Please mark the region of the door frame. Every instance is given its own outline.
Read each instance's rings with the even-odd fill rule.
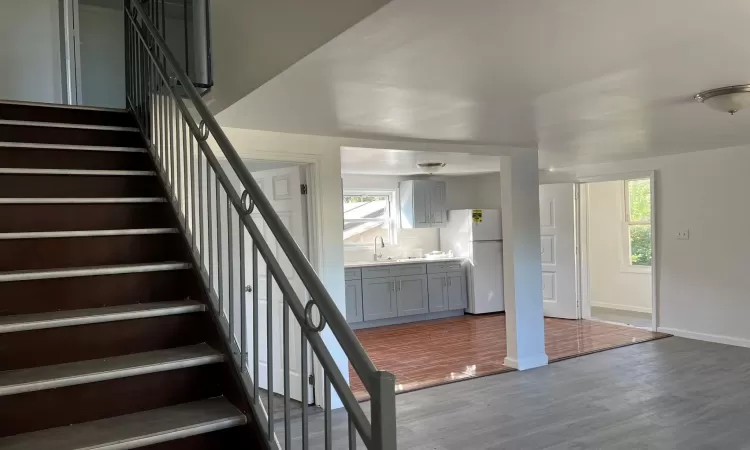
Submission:
[[[60,35],[60,52],[62,68],[61,84],[62,84],[63,103],[70,105],[83,105],[82,94],[81,66],[80,49],[80,37],[79,0],[58,0],[59,9]]]
[[[658,229],[657,224],[659,215],[656,199],[656,171],[638,171],[603,175],[580,178],[576,180],[577,191],[576,205],[577,215],[576,238],[579,242],[577,259],[580,266],[577,270],[578,274],[579,296],[579,316],[585,319],[590,319],[590,288],[588,242],[589,235],[588,216],[588,200],[587,191],[581,188],[583,184],[614,181],[623,181],[631,179],[650,179],[651,219],[651,242],[652,254],[651,277],[652,316],[651,331],[656,331],[659,322],[658,317],[658,287],[659,265],[657,241],[658,243]]]

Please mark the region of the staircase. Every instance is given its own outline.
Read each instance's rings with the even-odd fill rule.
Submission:
[[[268,448],[268,441],[262,438],[245,390],[231,360],[231,355],[191,262],[189,245],[178,229],[178,220],[134,119],[129,112],[28,104],[0,103],[0,367],[0,449],[193,449]]]

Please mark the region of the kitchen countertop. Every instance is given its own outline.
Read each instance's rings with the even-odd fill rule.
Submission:
[[[353,262],[345,264],[344,268],[353,268],[368,267],[386,265],[418,264],[434,263],[439,262],[448,262],[463,261],[467,258],[459,257],[453,257],[451,258],[435,258],[431,259],[423,258],[417,258],[398,260],[391,260],[367,261]]]

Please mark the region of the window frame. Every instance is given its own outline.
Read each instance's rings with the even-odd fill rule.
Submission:
[[[652,223],[653,207],[651,208],[648,220],[631,220],[631,212],[629,183],[632,181],[647,181],[649,184],[649,194],[651,195],[651,178],[630,178],[623,180],[622,186],[624,192],[623,198],[624,204],[621,210],[624,215],[622,223],[623,223],[623,244],[622,271],[634,273],[652,273],[653,259],[650,266],[634,265],[632,262],[631,238],[630,231],[632,226],[643,225],[648,225],[653,233]],[[653,236],[652,238],[652,256],[653,254]]]
[[[357,222],[364,223],[378,221],[389,222],[387,237],[384,235],[386,245],[396,245],[396,234],[395,230],[396,220],[399,214],[397,200],[397,191],[394,189],[343,189],[342,200],[342,212],[343,210],[343,198],[347,196],[354,196],[358,195],[363,196],[388,196],[390,204],[388,219],[346,219],[345,212],[343,212],[342,233],[345,222]],[[374,243],[348,244],[344,242],[344,249],[361,249],[366,248],[371,249]]]

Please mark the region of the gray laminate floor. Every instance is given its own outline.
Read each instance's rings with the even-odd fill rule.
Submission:
[[[430,450],[508,449],[530,450],[539,449],[750,449],[750,349],[728,346],[672,337],[563,361],[529,371],[508,373],[450,384],[397,396],[399,449]],[[335,449],[346,448],[346,414],[339,409],[333,413]],[[323,415],[317,414],[311,418],[311,448],[322,448]],[[291,435],[299,437],[299,423],[295,423]],[[369,403],[362,403],[364,410],[369,416]],[[299,440],[295,439],[291,448],[299,448]]]

